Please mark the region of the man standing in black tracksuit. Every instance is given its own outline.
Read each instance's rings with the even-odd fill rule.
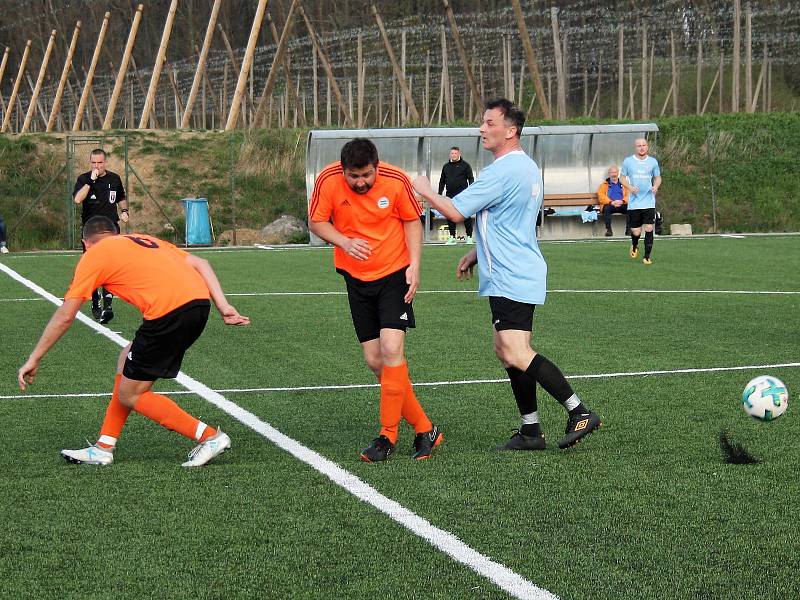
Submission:
[[[90,155],[90,163],[92,170],[82,174],[77,179],[73,193],[74,203],[82,205],[82,226],[92,217],[100,215],[109,218],[115,225],[119,234],[119,222],[118,205],[121,212],[121,218],[124,223],[128,222],[129,214],[126,194],[121,180],[118,174],[106,170],[106,152],[101,149],[94,149]],[[95,319],[104,324],[108,323],[114,316],[112,308],[112,294],[106,290],[99,288],[92,294],[92,313]]]
[[[450,159],[443,167],[440,176],[438,190],[438,194],[442,195],[446,187],[446,197],[452,198],[465,189],[474,182],[474,178],[471,166],[461,158],[460,148],[454,146],[450,150]],[[472,244],[473,218],[469,217],[464,219],[466,239],[466,244]],[[456,223],[448,220],[450,236],[445,244],[450,245],[457,243],[456,234]]]

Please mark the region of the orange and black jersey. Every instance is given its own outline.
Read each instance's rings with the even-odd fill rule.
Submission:
[[[341,164],[337,161],[324,168],[317,177],[309,209],[309,220],[317,222],[332,222],[337,231],[348,237],[365,239],[370,245],[373,254],[366,260],[358,260],[349,256],[337,246],[334,250],[334,266],[363,281],[373,281],[402,269],[410,263],[403,222],[418,220],[423,211],[414,194],[409,177],[401,169],[381,161],[378,165],[375,183],[371,189],[364,194],[358,194],[350,188],[345,179]]]
[[[76,298],[84,301],[90,298],[94,290],[101,286],[139,309],[146,320],[156,319],[193,300],[210,299],[210,293],[200,273],[186,261],[187,253],[168,242],[143,234],[112,235],[93,245],[83,255],[76,268],[73,280],[64,299]]]

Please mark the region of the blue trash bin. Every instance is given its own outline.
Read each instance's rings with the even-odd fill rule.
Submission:
[[[185,211],[185,239],[187,245],[212,245],[212,239],[209,215],[208,202],[206,198],[182,199]]]

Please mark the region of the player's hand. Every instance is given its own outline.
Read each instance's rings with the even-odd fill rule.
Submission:
[[[32,384],[35,378],[39,363],[33,359],[29,358],[23,366],[18,370],[18,383],[21,391],[25,391],[27,384]]]
[[[124,212],[121,212],[120,218],[124,223],[128,223],[129,219],[129,213],[126,211],[122,211]]]
[[[224,321],[227,325],[244,326],[250,325],[250,318],[240,314],[231,304],[218,309]]]
[[[634,194],[638,194],[640,190],[641,189],[637,186],[632,186],[630,189]]]
[[[622,205],[622,201],[618,200],[612,201],[612,206],[617,207],[621,206]]]
[[[99,172],[97,169],[93,169],[90,175],[90,178],[93,183],[99,176]]]
[[[371,255],[372,251],[370,245],[366,240],[355,238],[348,238],[347,242],[341,247],[347,255],[357,259],[358,260],[367,260]]]
[[[406,270],[406,281],[409,286],[408,291],[404,297],[404,303],[411,303],[418,289],[420,280],[419,265],[410,265]]]
[[[651,186],[651,191],[654,195],[655,194],[658,192],[658,188],[654,186],[652,188]]]
[[[424,175],[420,175],[414,179],[412,185],[415,191],[422,196],[426,196],[426,194],[432,194],[433,190],[430,182],[428,178]]]
[[[473,275],[474,266],[477,262],[477,251],[472,250],[461,258],[458,263],[456,275],[458,280],[462,281],[470,279]]]

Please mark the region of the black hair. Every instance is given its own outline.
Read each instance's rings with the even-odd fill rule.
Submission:
[[[90,156],[101,155],[105,158],[108,157],[106,153],[103,149],[99,148],[95,148],[97,149],[93,149],[90,153]]]
[[[507,124],[516,127],[516,136],[520,139],[525,120],[525,114],[512,102],[505,98],[496,98],[487,102],[485,106],[485,110],[500,109]]]
[[[91,241],[98,236],[109,233],[113,234],[117,234],[117,229],[114,223],[107,217],[100,215],[96,215],[87,220],[82,229],[82,237],[84,240]]]
[[[450,150],[455,150],[460,152],[460,148],[456,146],[452,146]]]
[[[377,166],[379,161],[377,149],[371,140],[364,138],[355,138],[344,145],[341,151],[341,164],[343,169],[351,168],[358,169],[366,167],[370,165]]]

